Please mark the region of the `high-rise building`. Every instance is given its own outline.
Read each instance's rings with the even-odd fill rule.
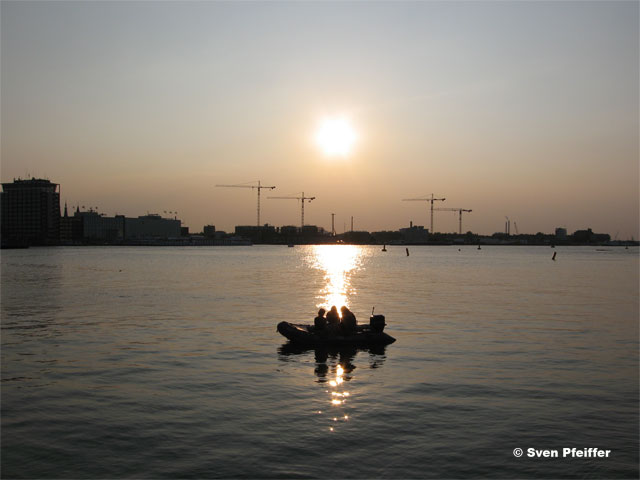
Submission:
[[[60,200],[59,185],[44,179],[37,179],[33,178],[28,180],[17,179],[10,183],[3,183],[0,195],[1,228],[0,233],[3,245],[54,245],[59,243],[60,207]]]

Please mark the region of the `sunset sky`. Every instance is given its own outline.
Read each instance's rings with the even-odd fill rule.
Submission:
[[[330,229],[332,212],[340,233],[353,215],[355,230],[393,230],[413,224],[429,226],[428,203],[400,201],[429,194],[447,198],[438,207],[474,209],[463,217],[463,229],[485,234],[504,230],[505,216],[516,222],[520,233],[553,232],[556,227],[591,229],[624,239],[639,236],[639,2],[9,2],[1,2],[1,180],[7,183],[18,177],[45,177],[61,185],[61,201],[130,216],[174,210],[193,233],[209,223],[224,231],[256,222],[256,191],[214,186],[258,181],[278,188],[262,192],[262,224],[299,225],[299,201],[266,199],[303,192],[317,199],[305,206],[305,222]],[[318,144],[319,128],[327,119],[349,128],[328,135],[347,136],[347,147]],[[435,231],[458,231],[457,213],[436,212]]]

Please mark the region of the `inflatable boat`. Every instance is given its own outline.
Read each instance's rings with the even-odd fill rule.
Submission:
[[[277,331],[286,338],[293,344],[313,346],[346,346],[363,347],[381,345],[387,345],[393,343],[396,339],[389,335],[383,332],[385,324],[383,315],[373,315],[368,325],[358,325],[355,333],[350,335],[333,335],[329,334],[325,331],[319,331],[312,325],[290,323],[285,321],[280,322],[277,326]]]

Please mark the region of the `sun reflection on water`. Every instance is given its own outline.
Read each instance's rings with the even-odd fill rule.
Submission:
[[[368,369],[362,371],[366,378],[367,372],[379,368],[385,361],[385,347],[360,349],[345,347],[340,348],[324,347],[311,348],[284,344],[279,350],[283,360],[292,355],[302,355],[305,359],[312,350],[315,360],[313,370],[316,385],[322,393],[309,412],[318,417],[318,427],[324,431],[338,432],[346,428],[357,418],[358,404],[366,390],[362,390],[362,386],[352,383],[355,379],[354,373],[363,363],[357,368],[354,360],[358,354],[363,355],[363,351],[368,351]],[[295,364],[287,359],[288,364]]]
[[[347,391],[340,391],[339,389],[342,385],[345,379],[344,378],[345,371],[342,365],[338,364],[335,371],[335,378],[328,382],[332,390],[326,390],[330,395],[330,404],[334,407],[345,407],[346,399],[351,394]],[[332,418],[333,422],[345,421],[345,422],[349,420],[349,416],[344,412]],[[330,431],[334,432],[334,426],[329,427]]]
[[[347,245],[316,245],[310,247],[305,258],[306,264],[324,276],[316,296],[316,307],[328,310],[333,306],[351,308],[354,298],[357,293],[352,280],[355,274],[362,269],[369,251],[359,246]],[[345,347],[337,350],[319,348],[315,349],[315,364],[314,371],[323,387],[327,408],[313,409],[314,414],[325,416],[330,425],[324,423],[322,428],[335,432],[351,421],[355,406],[354,399],[359,394],[348,391],[347,382],[352,380],[355,367],[352,362],[358,350],[354,348]]]
[[[312,267],[324,271],[326,284],[317,297],[319,301],[316,307],[322,307],[327,310],[334,305],[339,308],[344,305],[350,308],[349,297],[357,293],[351,282],[351,274],[360,268],[363,258],[363,248],[352,245],[317,245],[313,247]]]

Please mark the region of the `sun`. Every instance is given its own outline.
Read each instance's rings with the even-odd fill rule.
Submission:
[[[356,133],[348,119],[344,117],[323,118],[319,125],[315,135],[316,144],[327,156],[336,157],[336,156],[345,157],[351,154],[357,138]]]

